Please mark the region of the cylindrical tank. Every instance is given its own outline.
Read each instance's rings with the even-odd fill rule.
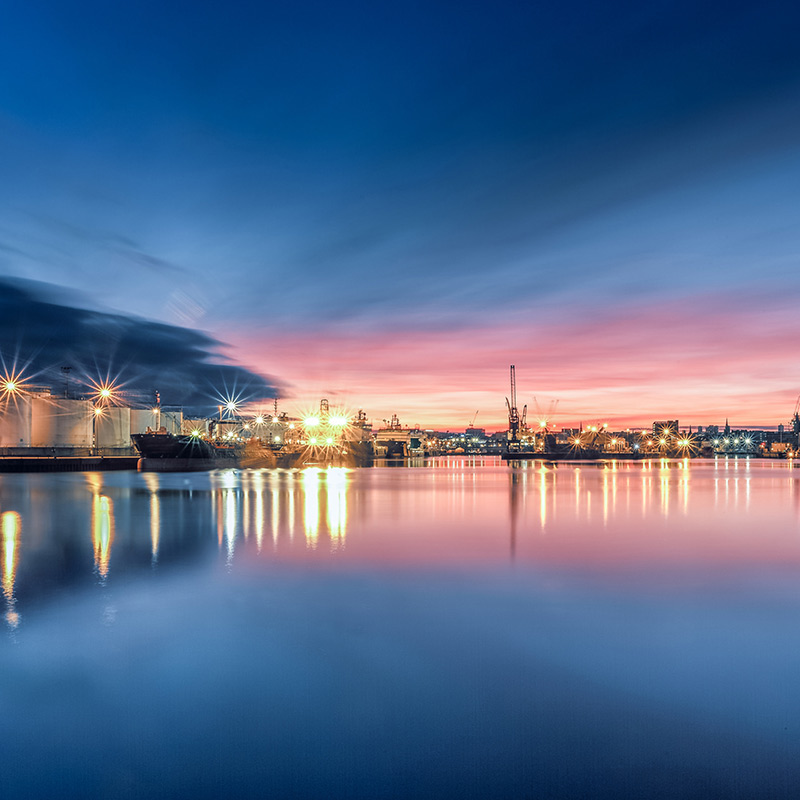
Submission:
[[[118,448],[131,446],[130,432],[131,426],[131,409],[123,407],[110,407],[103,410],[103,413],[95,418],[95,438],[96,446],[102,448]]]
[[[51,447],[54,443],[54,431],[55,419],[58,413],[57,400],[48,395],[32,397],[32,423],[31,444],[35,447]]]
[[[9,447],[25,447],[31,445],[32,410],[31,397],[23,395],[9,397],[3,400],[0,406],[0,446]]]
[[[158,413],[150,409],[130,409],[130,433],[144,433],[147,429],[156,430],[158,427]]]
[[[92,405],[89,401],[61,398],[54,405],[53,446],[89,447],[92,443],[93,409]]]

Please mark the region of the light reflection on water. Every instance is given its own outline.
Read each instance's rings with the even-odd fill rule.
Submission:
[[[0,524],[2,528],[3,558],[3,592],[6,604],[6,613],[5,618],[10,628],[16,628],[19,623],[19,614],[15,611],[16,603],[14,592],[14,586],[18,560],[20,517],[15,511],[3,512],[0,518]]]
[[[799,563],[797,527],[800,516],[800,493],[793,469],[785,462],[718,461],[712,462],[669,461],[557,464],[525,461],[511,467],[485,459],[477,467],[468,459],[441,459],[420,469],[380,469],[310,468],[300,471],[226,471],[197,475],[106,473],[4,476],[0,481],[0,506],[12,509],[3,513],[3,585],[9,624],[18,625],[14,584],[19,561],[29,565],[23,595],[36,597],[36,573],[53,557],[52,545],[79,549],[88,528],[96,579],[104,584],[116,569],[123,574],[144,564],[146,551],[151,566],[158,564],[162,547],[168,546],[171,562],[180,561],[184,550],[205,552],[213,539],[228,568],[239,558],[251,565],[260,559],[333,565],[354,564],[485,568],[510,563],[616,568],[631,564],[724,566]],[[71,521],[53,535],[53,519]],[[117,546],[125,548],[116,565],[112,557]]]
[[[0,689],[0,732],[16,767],[4,787],[10,797],[46,796],[73,781],[76,796],[199,796],[238,796],[531,796],[575,797],[666,796],[771,796],[800,777],[800,691],[795,686],[800,664],[796,622],[800,614],[800,476],[788,462],[674,461],[504,465],[496,461],[462,458],[420,463],[419,468],[269,470],[181,474],[0,475],[0,524],[6,635],[0,639]],[[73,743],[92,741],[89,756]],[[52,772],[27,765],[53,763]]]

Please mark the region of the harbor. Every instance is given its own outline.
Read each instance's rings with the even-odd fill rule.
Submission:
[[[191,472],[223,468],[294,469],[312,466],[369,467],[377,460],[396,463],[454,455],[497,456],[509,463],[529,461],[564,462],[723,458],[795,459],[800,445],[800,397],[789,422],[774,429],[732,428],[730,424],[682,427],[677,419],[655,420],[650,427],[617,429],[600,420],[564,427],[545,414],[529,422],[527,403],[518,406],[515,365],[511,365],[506,428],[491,433],[474,426],[478,411],[463,431],[441,431],[402,424],[396,413],[378,426],[362,408],[354,412],[321,399],[315,408],[292,415],[279,409],[275,399],[271,409],[231,399],[218,405],[216,416],[187,415],[182,408],[162,406],[157,391],[155,404],[149,406],[121,391],[113,381],[96,384],[83,394],[28,383],[19,375],[7,375],[0,384],[0,472],[55,472],[135,469],[160,472]]]

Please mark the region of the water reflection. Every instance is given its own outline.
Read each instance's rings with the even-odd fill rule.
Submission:
[[[150,527],[151,549],[151,559],[153,567],[157,564],[160,539],[161,512],[160,508],[159,487],[159,476],[155,473],[145,473],[143,476],[144,481],[150,493]]]
[[[16,628],[19,623],[19,616],[16,610],[16,600],[14,594],[14,586],[19,555],[21,519],[18,513],[13,511],[3,512],[0,518],[0,526],[2,530],[3,554],[3,576],[2,585],[6,606],[5,620],[11,628]]]
[[[307,547],[316,550],[321,534],[327,534],[330,539],[331,549],[335,550],[343,546],[346,537],[347,523],[347,511],[348,469],[331,467],[324,470],[317,468],[310,468],[302,471],[303,513],[303,524]]]
[[[108,575],[111,552],[114,536],[113,503],[109,497],[97,494],[93,499],[91,524],[94,550],[95,565],[100,576],[104,581]]]
[[[102,583],[106,581],[108,575],[115,528],[113,505],[111,498],[101,493],[103,486],[102,476],[97,473],[89,473],[85,476],[92,495],[91,519],[90,524],[94,555],[95,567]]]
[[[344,543],[347,521],[347,475],[345,470],[341,468],[331,468],[327,474],[327,514],[328,528],[333,543],[338,547]]]
[[[552,796],[783,796],[800,780],[796,626],[800,605],[800,481],[788,465],[672,462],[471,466],[453,459],[452,463],[408,469],[219,472],[199,475],[0,475],[2,586],[12,636],[0,637],[6,796],[47,798],[64,786],[89,796],[148,796],[156,785],[164,796],[206,796],[211,785],[230,797],[338,795],[344,785],[366,799],[394,786],[393,796],[527,797],[533,784]],[[121,623],[106,631],[96,622],[99,600]],[[115,586],[98,589],[97,575]],[[443,772],[464,781],[450,786]]]
[[[352,471],[343,468],[220,472],[192,476],[178,475],[91,473],[81,476],[0,476],[0,504],[16,509],[2,514],[3,588],[9,624],[18,625],[17,606],[38,593],[37,575],[47,587],[80,580],[86,563],[94,563],[93,578],[105,585],[114,572],[173,565],[203,552],[233,570],[239,564],[273,561],[425,564],[560,563],[564,564],[683,561],[723,562],[729,560],[800,559],[800,537],[793,536],[800,519],[800,484],[787,464],[651,460],[646,462],[474,464],[465,459],[446,459],[419,469],[379,469]],[[24,546],[25,578],[21,595],[19,573],[21,540]],[[86,557],[86,528],[90,531],[91,556]]]
[[[303,529],[306,549],[316,550],[321,537],[329,538],[332,551],[341,548],[346,540],[348,517],[349,469],[332,467],[325,469],[311,467],[301,471],[229,472],[218,477],[218,487],[213,488],[211,495],[212,513],[216,521],[218,547],[226,551],[228,564],[232,563],[235,555],[237,538],[241,536],[246,544],[250,536],[254,535],[257,554],[262,551],[267,524],[274,551],[283,535],[292,541],[296,527]]]
[[[319,521],[320,491],[319,469],[313,468],[304,471],[303,478],[304,510],[304,524],[305,534],[308,545],[315,549],[319,534]]]

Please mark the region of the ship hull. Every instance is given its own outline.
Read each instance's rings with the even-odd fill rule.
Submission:
[[[205,471],[224,466],[226,462],[230,463],[229,459],[221,459],[210,443],[196,437],[179,437],[163,432],[148,432],[130,435],[134,445],[141,457],[137,463],[137,469],[141,471],[168,472]]]
[[[195,437],[178,437],[168,433],[140,433],[130,435],[135,447],[143,459],[156,460],[176,459],[183,460],[214,460],[216,456],[214,449],[210,443]]]
[[[131,439],[141,456],[137,468],[142,471],[172,472],[197,471],[232,468],[259,469],[289,469],[309,466],[330,467],[356,467],[371,466],[373,459],[371,444],[367,442],[348,442],[343,448],[318,447],[304,447],[296,449],[274,449],[255,440],[240,446],[217,446],[196,437],[179,437],[163,432],[155,433],[133,434]]]

